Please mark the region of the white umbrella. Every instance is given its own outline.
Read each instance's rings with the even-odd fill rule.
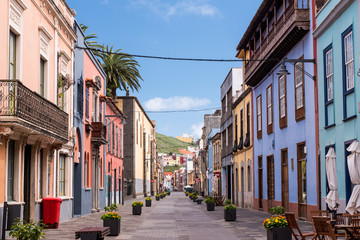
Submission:
[[[337,208],[339,205],[339,197],[337,189],[338,187],[337,179],[336,164],[336,155],[334,149],[335,148],[330,147],[326,156],[326,174],[330,190],[327,196],[326,197],[326,202],[328,205],[329,209],[333,210]]]
[[[351,152],[347,159],[348,163],[348,168],[351,181],[355,186],[352,191],[352,193],[346,208],[346,211],[350,213],[350,214],[354,214],[356,212],[360,212],[360,163],[358,162],[360,159],[360,146],[359,142],[356,140],[352,142],[352,143],[347,149],[347,151]]]
[[[215,175],[212,179],[212,191],[213,193],[217,193],[217,178]]]

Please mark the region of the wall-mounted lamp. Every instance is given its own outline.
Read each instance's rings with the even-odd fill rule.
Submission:
[[[292,63],[294,66],[303,72],[309,77],[313,80],[316,80],[316,77],[309,73],[304,69],[297,65],[294,64],[297,63],[314,63],[315,65],[315,59],[290,59],[284,58],[281,62],[281,64],[279,72],[277,73],[279,76],[283,76],[290,75],[290,74],[286,68],[286,67],[285,63],[288,62]]]

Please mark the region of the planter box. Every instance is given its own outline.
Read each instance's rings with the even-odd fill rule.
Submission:
[[[133,207],[132,211],[133,215],[141,215],[142,210],[142,206],[133,206]]]
[[[288,239],[292,239],[291,232],[291,231],[289,227],[285,227],[283,228],[276,228],[269,230],[267,230],[267,240],[277,240]]]
[[[224,217],[225,221],[235,221],[236,219],[236,209],[224,209]]]
[[[145,200],[146,204],[146,207],[151,207],[151,204],[152,200]]]
[[[110,234],[108,235],[114,236],[118,236],[120,232],[120,225],[121,219],[104,219],[103,222],[103,227],[109,227],[110,229]]]
[[[192,199],[194,203],[195,202],[197,201],[197,198],[194,198]]]
[[[160,201],[160,197],[156,197],[156,201]]]
[[[165,197],[161,195],[160,198],[163,199]]]
[[[202,199],[197,199],[196,202],[197,200],[197,204],[202,204],[200,203],[204,200]]]
[[[207,203],[207,211],[214,211],[215,207],[215,203]]]
[[[168,195],[170,195],[170,192],[165,193]]]

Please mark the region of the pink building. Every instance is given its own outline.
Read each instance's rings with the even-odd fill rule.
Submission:
[[[107,204],[109,205],[112,203],[120,203],[122,199],[122,195],[123,171],[123,126],[126,117],[120,109],[113,102],[112,98],[106,97],[106,109],[107,131],[107,140],[106,165],[107,182],[108,186],[107,191]]]
[[[0,0],[0,136],[0,168],[2,172],[0,176],[0,218],[2,219],[4,201],[12,206],[8,211],[14,211],[12,216],[39,220],[42,198],[52,196],[62,198],[63,202],[61,206],[61,220],[72,218],[72,162],[74,133],[71,129],[72,124],[73,60],[73,48],[76,35],[73,28],[74,18],[74,11],[70,9],[64,0]]]

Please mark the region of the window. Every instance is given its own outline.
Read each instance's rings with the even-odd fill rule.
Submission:
[[[77,85],[78,89],[77,107],[79,114],[82,120],[83,116],[83,107],[84,109],[83,104],[84,104],[83,97],[83,82],[81,79]]]
[[[305,119],[305,101],[304,97],[305,95],[304,90],[305,92],[304,83],[304,64],[300,62],[298,62],[294,64],[294,69],[295,77],[294,75],[295,83],[295,120],[298,121]]]
[[[85,92],[85,99],[86,97],[85,102],[85,116],[86,120],[89,120],[89,88],[86,87]]]
[[[226,128],[225,133],[225,142],[226,140],[225,145],[226,146],[228,146],[228,128]]]
[[[47,191],[49,196],[51,193],[51,177],[52,167],[52,163],[49,159],[48,161],[47,176]]]
[[[62,110],[64,110],[65,104],[65,82],[66,80],[61,76],[63,75],[59,76],[57,90],[58,90],[57,99],[57,106]]]
[[[280,119],[279,124],[280,128],[285,128],[287,125],[287,111],[286,92],[286,76],[280,76],[279,79],[279,117]]]
[[[115,131],[116,137],[116,154],[114,155],[118,156],[119,152],[119,145],[118,132],[118,128],[116,125],[116,133]]]
[[[108,134],[107,132],[108,138],[108,145],[107,143],[108,148],[108,152],[111,153],[111,122],[109,121],[107,128]]]
[[[343,65],[342,63],[343,77],[343,117],[345,121],[356,115],[355,107],[348,107],[348,102],[353,102],[354,97],[352,93],[354,92],[354,63],[353,40],[353,36],[352,25],[342,34],[342,46],[343,50],[342,59]]]
[[[38,183],[39,191],[39,199],[43,198],[44,194],[43,193],[43,149],[41,149],[39,155],[39,160],[38,167],[39,165],[38,172],[38,177],[39,185]]]
[[[349,33],[345,35],[344,40],[344,47],[345,63],[344,61],[345,67],[346,87],[346,91],[348,91],[354,88],[354,66],[353,47],[353,34],[351,30]]]
[[[333,100],[333,63],[332,48],[330,48],[325,54],[325,65],[326,89],[326,102],[329,102]]]
[[[65,155],[61,154],[60,153],[59,162],[59,195],[61,196],[65,196]]]
[[[122,130],[120,127],[119,132],[119,156],[121,159],[122,155]]]
[[[234,137],[235,141],[235,144],[237,144],[238,136],[237,138],[238,134],[237,131],[238,133],[238,116],[239,115],[235,114],[235,139]],[[236,145],[235,147],[237,147]]]
[[[227,93],[225,96],[225,112],[227,112],[228,104]]]
[[[9,45],[9,79],[14,80],[16,79],[16,35],[12,32],[10,30]]]
[[[138,144],[138,134],[139,130],[138,132],[139,125],[138,127],[138,120],[136,123],[136,144]]]
[[[262,110],[261,95],[259,95],[256,100],[257,114],[257,138],[260,139],[262,138]]]
[[[114,125],[116,124],[112,123],[112,135],[111,133],[112,137],[112,154],[115,154],[115,126]]]
[[[39,78],[40,84],[39,94],[43,97],[44,97],[45,85],[44,87],[45,83],[45,62],[41,57],[40,60],[40,80]]]
[[[102,122],[102,103],[99,103],[99,122]]]
[[[250,104],[248,101],[247,105],[246,110],[247,108],[247,116],[246,120],[247,128],[246,126],[247,130],[247,134],[250,134],[250,121],[251,117],[250,108]]]
[[[243,134],[244,124],[243,109],[241,109],[240,112],[240,136],[241,140],[239,141],[243,141]],[[241,142],[240,144],[242,144]]]
[[[273,98],[272,89],[272,85],[271,85],[267,88],[266,93],[267,97],[266,97],[267,115],[267,133],[270,134],[273,132]]]
[[[14,199],[14,173],[15,167],[14,169],[15,159],[15,142],[14,140],[10,140],[8,144],[8,163],[7,189],[7,201],[13,201]]]
[[[84,187],[86,188],[90,187],[88,185],[88,175],[89,169],[88,171],[89,166],[88,165],[89,157],[88,153],[85,152],[84,170]]]

